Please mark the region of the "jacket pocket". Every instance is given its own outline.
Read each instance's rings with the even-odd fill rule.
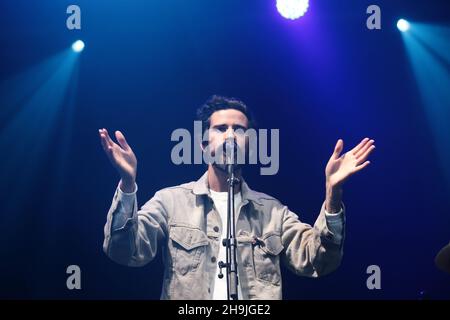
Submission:
[[[197,270],[202,258],[206,252],[206,248],[209,243],[207,236],[204,232],[196,228],[188,226],[172,225],[169,232],[170,242],[170,249],[172,257],[173,268],[178,274],[185,275],[190,272],[193,272]]]
[[[260,280],[268,282],[272,284],[279,285],[281,281],[281,274],[279,262],[280,261],[279,256],[284,248],[282,244],[280,235],[275,233],[269,233],[260,238],[258,238],[255,245],[253,250],[254,256],[254,265],[256,278]]]

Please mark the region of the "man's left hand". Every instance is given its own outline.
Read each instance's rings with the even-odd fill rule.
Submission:
[[[343,140],[339,139],[337,142],[333,153],[327,164],[325,171],[326,181],[326,196],[325,209],[330,213],[339,211],[342,197],[342,185],[350,176],[366,167],[370,164],[370,161],[366,161],[370,154],[375,149],[374,140],[366,138],[351,150],[341,155],[343,148]]]

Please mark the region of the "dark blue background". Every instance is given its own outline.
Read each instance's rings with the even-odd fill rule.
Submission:
[[[335,273],[320,279],[300,278],[283,269],[283,296],[288,299],[416,299],[423,289],[429,298],[450,298],[450,276],[438,270],[433,261],[437,252],[450,241],[450,209],[449,188],[438,165],[437,155],[445,146],[434,146],[430,128],[401,36],[395,25],[398,18],[406,17],[414,21],[449,24],[450,6],[444,1],[311,1],[309,12],[301,20],[289,21],[279,15],[272,0],[238,0],[90,1],[16,0],[0,2],[1,81],[4,81],[70,46],[78,38],[85,40],[86,48],[79,58],[76,76],[48,136],[48,143],[41,147],[40,165],[35,165],[35,159],[17,155],[6,146],[1,146],[0,159],[14,159],[13,167],[0,164],[2,176],[9,183],[0,183],[0,298],[87,298],[159,299],[163,266],[159,255],[150,265],[137,269],[120,266],[107,259],[102,250],[103,227],[118,178],[103,152],[98,137],[98,128],[123,131],[138,157],[139,206],[161,188],[197,179],[205,170],[204,166],[174,166],[170,160],[170,133],[177,128],[192,128],[196,108],[212,94],[235,96],[246,102],[254,112],[261,128],[280,128],[280,170],[276,176],[260,176],[256,167],[247,172],[247,180],[252,188],[275,196],[308,223],[314,223],[324,197],[324,168],[338,138],[343,138],[346,151],[367,136],[375,139],[377,148],[371,157],[372,165],[345,183],[344,198],[347,208],[347,234],[343,264]],[[77,3],[82,9],[82,31],[68,31],[65,25],[67,5]],[[382,31],[369,31],[366,27],[366,7],[376,3],[382,8]],[[78,264],[82,271],[82,291],[69,291],[66,287],[66,266]],[[382,268],[381,290],[368,291],[366,268],[374,263]],[[7,139],[20,147],[22,135],[39,127],[32,118]],[[33,174],[19,182],[14,178],[26,166],[31,166]],[[0,118],[2,127],[15,115]],[[74,111],[67,115],[69,104]]]

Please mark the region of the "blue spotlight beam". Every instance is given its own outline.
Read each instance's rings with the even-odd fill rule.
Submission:
[[[447,64],[450,64],[450,27],[446,27],[437,25],[432,25],[420,23],[414,23],[414,29],[412,32],[412,36],[416,38],[424,44],[437,55],[441,58],[446,61]]]
[[[449,38],[437,36],[436,27],[428,25],[423,29],[424,25],[420,25],[413,23],[409,32],[402,33],[402,37],[414,72],[418,87],[424,106],[424,110],[429,122],[430,128],[434,136],[436,153],[438,156],[442,170],[446,177],[447,181],[450,187],[450,147],[450,108],[450,77],[448,59],[450,46],[450,42]],[[450,28],[445,28],[441,27],[438,29],[445,33],[450,34]]]
[[[9,151],[3,155],[3,165],[0,169],[0,180],[7,185],[11,186],[11,195],[8,202],[5,206],[12,205],[17,206],[24,201],[20,197],[25,195],[35,182],[35,172],[41,169],[52,149],[50,143],[53,139],[52,133],[59,115],[64,112],[63,108],[67,92],[78,55],[69,49],[62,55],[57,56],[61,58],[57,64],[52,64],[53,69],[42,73],[27,73],[34,84],[37,79],[41,81],[40,85],[34,89],[30,97],[25,97],[21,105],[0,130],[0,149]],[[4,101],[15,101],[15,96],[3,96]],[[51,74],[48,78],[35,78],[42,74]],[[20,92],[20,87],[10,92]]]

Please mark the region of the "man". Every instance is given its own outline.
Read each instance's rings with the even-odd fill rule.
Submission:
[[[220,164],[209,163],[207,172],[197,181],[159,190],[138,212],[136,194],[137,188],[136,181],[137,159],[121,132],[116,131],[117,144],[112,141],[106,129],[100,129],[99,134],[103,147],[110,160],[118,171],[121,178],[108,214],[105,229],[104,251],[110,258],[118,263],[130,266],[143,266],[155,257],[159,244],[162,248],[165,268],[161,299],[227,299],[226,277],[219,278],[218,262],[225,259],[225,249],[220,242],[226,235],[227,174]],[[284,260],[289,268],[299,275],[317,277],[327,274],[335,270],[341,262],[344,237],[344,207],[342,203],[342,185],[348,177],[364,168],[370,163],[366,160],[375,147],[374,141],[366,138],[350,151],[342,155],[343,140],[338,141],[325,169],[326,183],[326,192],[319,216],[313,227],[300,221],[295,214],[273,197],[251,190],[243,180],[241,169],[237,174],[241,182],[236,186],[235,203],[238,274],[239,278],[239,299],[282,299],[280,260]],[[240,149],[247,150],[248,146],[245,135],[236,133],[244,131],[252,126],[252,118],[246,105],[237,99],[213,96],[199,110],[198,114],[208,133],[207,143],[202,144],[203,151],[213,154],[222,147],[226,137],[234,136]]]

